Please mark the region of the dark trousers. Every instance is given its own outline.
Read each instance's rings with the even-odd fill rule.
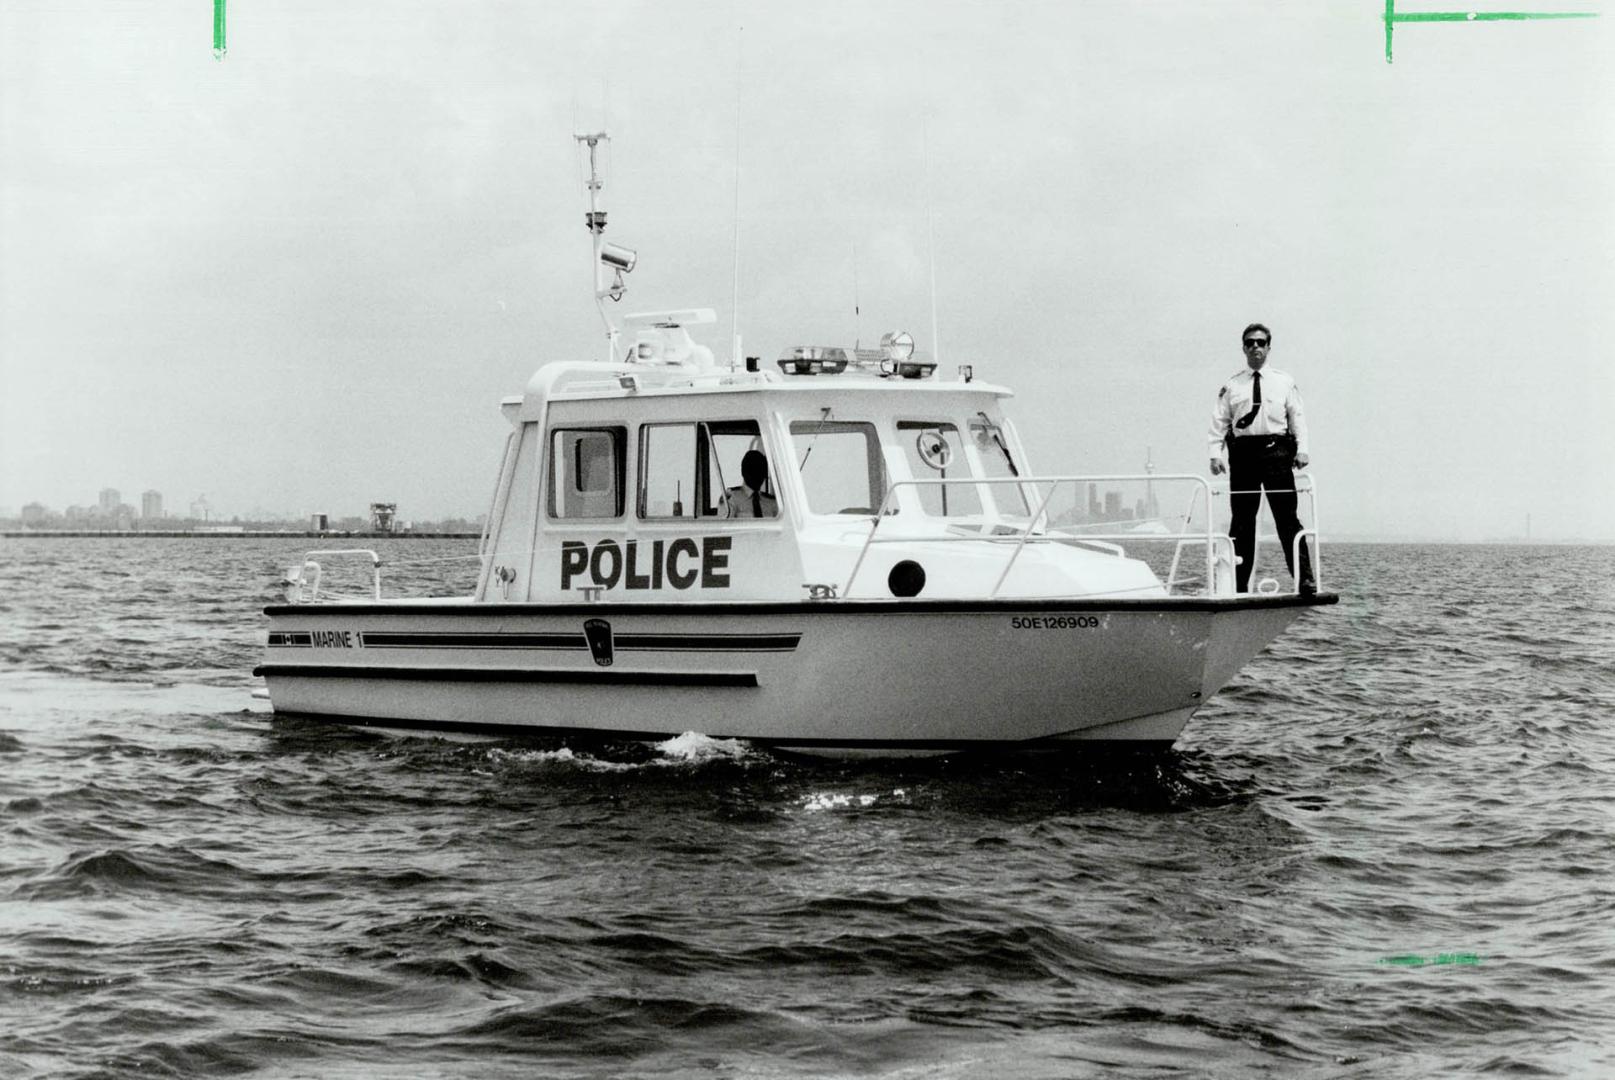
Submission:
[[[1264,488],[1283,549],[1286,564],[1299,587],[1310,588],[1313,580],[1306,542],[1301,545],[1299,575],[1293,563],[1293,546],[1295,538],[1302,528],[1296,512],[1297,500],[1292,462],[1295,444],[1287,437],[1248,436],[1234,438],[1229,445],[1231,519],[1230,532],[1238,562],[1236,569],[1236,585],[1239,592],[1247,592],[1255,557],[1257,518]]]

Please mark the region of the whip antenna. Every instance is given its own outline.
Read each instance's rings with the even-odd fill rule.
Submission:
[[[732,337],[731,368],[735,369],[743,365],[741,333],[739,327],[740,233],[741,125],[741,96],[743,65],[743,50],[742,45],[743,25],[737,28],[737,42],[735,80],[735,155],[733,197],[733,285],[731,309]]]
[[[925,188],[931,311],[931,329],[933,348],[933,362],[941,365],[941,353],[938,326],[933,217],[928,132],[928,118],[922,118],[922,156]]]

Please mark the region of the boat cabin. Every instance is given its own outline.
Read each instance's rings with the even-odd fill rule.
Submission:
[[[663,316],[639,335],[622,363],[555,363],[538,370],[521,397],[505,400],[503,411],[512,424],[489,522],[477,598],[495,602],[630,601],[796,601],[810,598],[986,597],[1008,558],[1003,546],[948,545],[948,538],[1016,537],[1026,533],[1037,495],[1017,479],[1026,473],[1019,441],[1001,409],[1009,390],[973,380],[942,381],[892,334],[880,351],[808,347],[788,349],[772,371],[717,368],[673,316]],[[1053,559],[1079,578],[1079,564],[1101,569],[1106,587],[1160,588],[1154,574],[1108,552],[1077,546]],[[1038,575],[1046,592],[1051,560],[1042,552],[1022,556],[1028,581]]]

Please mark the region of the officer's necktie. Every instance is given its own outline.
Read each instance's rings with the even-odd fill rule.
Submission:
[[[754,515],[755,518],[760,518],[763,516],[761,511],[760,492],[755,489],[752,494],[752,500]]]
[[[1260,410],[1262,399],[1260,372],[1253,372],[1253,402],[1249,412],[1239,419],[1235,426],[1239,429],[1244,429],[1250,426]]]

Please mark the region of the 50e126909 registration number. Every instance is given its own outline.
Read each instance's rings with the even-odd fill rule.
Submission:
[[[1060,615],[1058,616],[1022,616],[1012,617],[1011,622],[1012,629],[1023,630],[1057,630],[1094,629],[1101,626],[1101,617],[1086,615]]]

